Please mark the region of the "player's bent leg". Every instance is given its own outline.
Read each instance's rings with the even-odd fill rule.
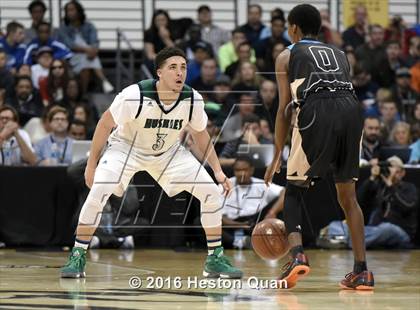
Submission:
[[[103,208],[111,194],[115,191],[119,184],[115,182],[103,183],[95,181],[83,206],[79,218],[79,223],[77,229],[75,244],[69,256],[67,263],[61,270],[61,278],[78,278],[85,277],[86,253],[91,239],[96,229],[100,222]],[[107,180],[118,180],[118,176],[110,171],[103,170],[99,170],[94,179]]]
[[[309,273],[310,269],[308,259],[303,251],[301,229],[303,196],[308,186],[309,182],[298,182],[288,180],[286,187],[284,209],[283,211],[285,224],[288,236],[290,247],[291,260],[283,266],[281,276],[278,278],[287,282],[287,288],[291,288],[295,286],[298,280]]]
[[[201,204],[201,222],[206,234],[209,255],[207,256],[203,272],[203,276],[209,278],[242,278],[243,274],[241,270],[233,266],[229,258],[224,255],[224,250],[222,246],[222,212],[223,202],[220,190],[213,182],[204,186],[198,185],[192,194],[200,200]]]
[[[348,227],[349,228],[352,241],[352,247],[355,261],[353,271],[347,274],[344,279],[340,282],[340,287],[346,289],[368,290],[372,290],[374,286],[374,280],[373,273],[367,270],[365,251],[364,221],[362,212],[357,202],[355,186],[355,182],[351,180],[346,181],[336,182],[337,196],[339,202],[345,214]]]

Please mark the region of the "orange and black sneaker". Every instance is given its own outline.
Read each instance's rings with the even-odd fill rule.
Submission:
[[[284,265],[282,269],[283,273],[278,279],[280,281],[287,281],[287,287],[280,286],[283,288],[290,288],[294,287],[299,279],[309,273],[310,269],[308,260],[305,254],[299,252],[295,257],[291,259],[288,263]]]
[[[373,290],[374,288],[374,280],[373,273],[370,271],[366,270],[357,274],[353,272],[348,273],[345,277],[340,283],[340,287],[343,289],[362,290]]]

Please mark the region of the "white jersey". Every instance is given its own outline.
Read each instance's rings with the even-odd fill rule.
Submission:
[[[205,130],[207,125],[207,116],[204,110],[204,102],[202,96],[195,90],[185,85],[179,96],[178,100],[170,105],[166,105],[160,102],[156,88],[156,80],[144,80],[137,84],[130,85],[119,93],[115,98],[109,109],[114,120],[118,126],[113,132],[110,137],[110,144],[114,141],[122,141],[135,147],[138,152],[148,155],[157,155],[165,152],[175,144],[179,143],[180,132],[188,125],[197,131]]]

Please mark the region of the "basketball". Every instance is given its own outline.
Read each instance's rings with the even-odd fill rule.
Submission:
[[[286,230],[284,222],[278,219],[267,219],[258,223],[255,227],[252,233],[252,245],[255,252],[263,259],[279,259],[286,255],[289,251],[289,247]]]

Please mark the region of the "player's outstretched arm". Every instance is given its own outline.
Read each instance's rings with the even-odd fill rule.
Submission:
[[[96,127],[92,142],[85,172],[85,178],[86,184],[90,189],[93,183],[94,174],[99,158],[113,127],[117,126],[116,125],[112,116],[109,110],[106,110],[103,114]]]
[[[204,154],[202,157],[204,162],[207,161],[212,169],[215,177],[218,182],[223,186],[225,195],[229,195],[233,187],[230,181],[223,172],[221,166],[210,137],[206,129],[200,131],[196,131],[191,128],[191,133],[192,137],[197,149],[200,154]]]
[[[274,173],[280,172],[281,160],[281,156],[283,149],[289,130],[291,118],[291,107],[289,110],[288,106],[291,101],[290,87],[288,77],[288,65],[290,57],[290,50],[286,49],[277,57],[275,66],[279,95],[279,105],[276,116],[275,131],[275,154],[272,163],[267,168],[264,179],[266,184],[271,183]]]

